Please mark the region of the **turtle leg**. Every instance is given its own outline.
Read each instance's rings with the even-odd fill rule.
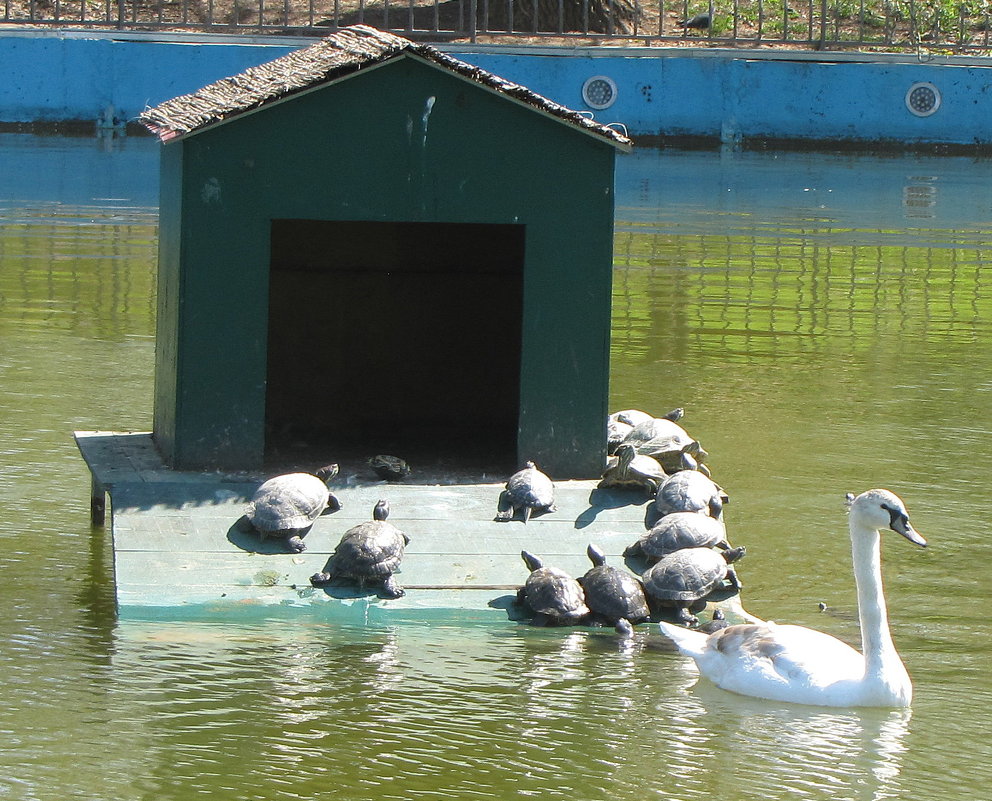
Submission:
[[[321,514],[329,514],[338,511],[342,508],[342,504],[335,494],[329,492],[328,497],[327,506]]]
[[[405,595],[405,591],[399,585],[394,575],[391,574],[384,580],[382,592],[385,597],[393,599],[402,597]]]
[[[744,587],[736,572],[733,568],[728,567],[726,577],[731,586],[735,589],[739,591]]]
[[[309,580],[312,586],[317,587],[325,586],[331,583],[333,577],[330,573],[324,572],[320,572],[312,575]]]
[[[522,515],[523,523],[527,524],[531,516],[532,512],[532,507],[525,504],[522,508]]]
[[[686,606],[680,605],[676,607],[675,612],[676,622],[687,627],[692,627],[698,624],[698,619],[690,612]]]
[[[615,627],[616,633],[623,637],[632,637],[634,632],[633,626],[628,619],[621,617],[616,622]]]
[[[307,549],[300,533],[294,533],[286,538],[286,547],[293,553],[301,553]]]

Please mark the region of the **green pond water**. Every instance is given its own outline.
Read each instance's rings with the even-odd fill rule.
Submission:
[[[894,637],[916,685],[912,710],[828,710],[742,699],[698,681],[693,668],[647,626],[625,644],[610,631],[442,622],[369,627],[332,624],[313,614],[206,621],[116,619],[109,534],[88,524],[88,474],[70,436],[74,429],[148,429],[151,417],[158,144],[145,138],[115,143],[6,134],[0,142],[0,799],[368,799],[772,799],[985,799],[992,784],[989,523],[985,491],[992,468],[989,427],[992,410],[992,164],[986,161],[793,154],[639,152],[619,160],[612,405],[660,412],[685,405],[685,425],[710,450],[714,475],[732,496],[725,515],[732,540],[749,548],[740,568],[745,606],[760,617],[813,625],[854,643],[858,640],[843,493],[882,485],[900,494],[931,547],[922,551],[893,536],[884,543],[884,571]]]

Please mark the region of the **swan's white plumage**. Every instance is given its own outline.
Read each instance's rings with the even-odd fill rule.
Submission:
[[[662,622],[660,630],[674,641],[681,652],[694,659],[702,675],[724,689],[746,695],[776,700],[827,706],[908,706],[912,697],[912,683],[889,635],[880,571],[879,527],[890,527],[921,547],[926,541],[910,526],[903,501],[887,490],[870,490],[852,501],[850,526],[863,641],[863,653],[830,635],[805,627],[767,622],[730,626],[710,635]]]

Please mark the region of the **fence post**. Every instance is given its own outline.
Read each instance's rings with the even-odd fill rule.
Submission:
[[[122,31],[125,27],[125,23],[127,10],[126,9],[126,0],[118,0],[117,5],[118,13],[117,28]]]
[[[827,0],[820,0],[820,29],[818,50],[825,50],[827,33]]]

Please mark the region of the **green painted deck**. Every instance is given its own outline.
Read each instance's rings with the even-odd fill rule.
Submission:
[[[161,460],[149,433],[76,432],[75,439],[92,475],[94,518],[100,517],[104,492],[110,496],[117,601],[121,615],[154,612],[182,616],[180,608],[210,615],[263,607],[269,612],[310,607],[336,618],[369,621],[442,616],[495,621],[517,618],[512,599],[529,574],[519,554],[524,548],[579,577],[591,566],[584,550],[591,541],[603,547],[615,566],[623,565],[622,551],[644,531],[648,505],[635,493],[598,490],[593,481],[556,482],[557,511],[533,517],[530,522],[493,520],[504,481],[470,480],[446,476],[420,477],[421,482],[385,483],[344,465],[334,488],[343,509],[319,518],[305,539],[307,550],[300,554],[285,553],[280,544],[234,528],[250,495],[267,474],[239,474],[169,470]],[[398,599],[382,599],[373,591],[346,586],[314,589],[308,577],[321,569],[343,533],[354,524],[370,519],[373,506],[381,497],[390,500],[390,520],[411,538],[398,577],[407,595]]]

